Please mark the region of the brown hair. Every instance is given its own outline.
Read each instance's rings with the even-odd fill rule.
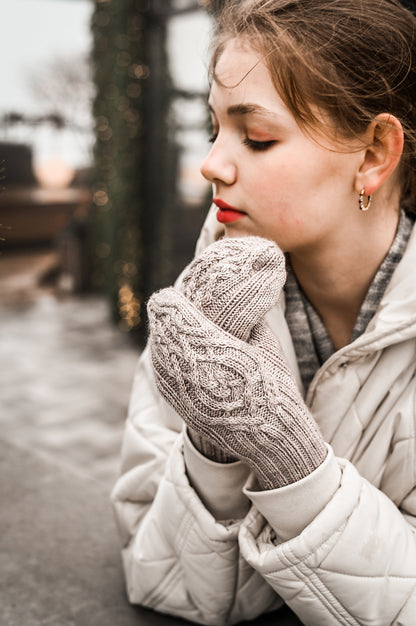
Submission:
[[[215,77],[215,67],[227,43],[232,39],[241,37],[264,58],[278,93],[301,126],[323,130],[321,117],[316,116],[316,111],[324,112],[334,124],[338,132],[345,138],[360,136],[375,116],[381,113],[390,113],[399,119],[404,129],[405,142],[401,165],[402,206],[407,210],[416,213],[416,107],[416,18],[396,0],[232,0],[227,2],[218,22],[218,30],[213,45],[211,72]]]

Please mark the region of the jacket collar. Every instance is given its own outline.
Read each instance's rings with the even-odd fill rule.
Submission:
[[[413,228],[404,255],[395,270],[374,316],[368,325],[366,331],[354,341],[334,353],[323,365],[318,371],[317,375],[333,365],[371,353],[412,338],[416,338],[416,228]],[[282,292],[279,302],[266,316],[266,321],[277,336],[300,389],[303,390],[299,369],[291,336],[284,316],[285,306],[285,296]]]
[[[375,314],[364,333],[349,346],[351,351],[360,354],[369,350],[378,350],[416,336],[416,229],[413,227],[405,253],[397,266],[387,287],[383,297]]]

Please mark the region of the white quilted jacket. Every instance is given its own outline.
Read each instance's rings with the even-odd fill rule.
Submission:
[[[327,461],[309,477],[293,485],[267,492],[257,492],[255,481],[241,463],[222,465],[204,459],[192,446],[183,431],[182,421],[157,393],[147,349],[139,361],[133,387],[122,452],[122,473],[113,490],[112,498],[123,543],[123,560],[130,601],[199,623],[219,626],[250,619],[287,603],[305,625],[416,626],[416,235],[413,231],[406,253],[394,274],[375,317],[362,336],[333,355],[314,376],[306,400],[329,447]],[[291,339],[283,316],[284,301],[266,316],[279,338],[297,380],[299,376]],[[212,241],[214,228],[211,215],[202,233],[199,248]]]

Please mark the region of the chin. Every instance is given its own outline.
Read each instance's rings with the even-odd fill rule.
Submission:
[[[255,232],[255,229],[251,229],[247,228],[247,226],[237,222],[234,223],[224,224],[225,234],[226,237],[233,237],[258,236],[262,236],[258,234],[260,233]]]

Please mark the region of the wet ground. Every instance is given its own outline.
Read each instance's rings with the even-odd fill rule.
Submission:
[[[45,455],[65,466],[99,480],[110,489],[118,473],[121,439],[133,374],[139,351],[129,338],[111,323],[106,300],[96,296],[74,296],[60,292],[51,278],[55,273],[56,261],[53,251],[45,250],[4,252],[0,257],[0,422],[2,438]]]

